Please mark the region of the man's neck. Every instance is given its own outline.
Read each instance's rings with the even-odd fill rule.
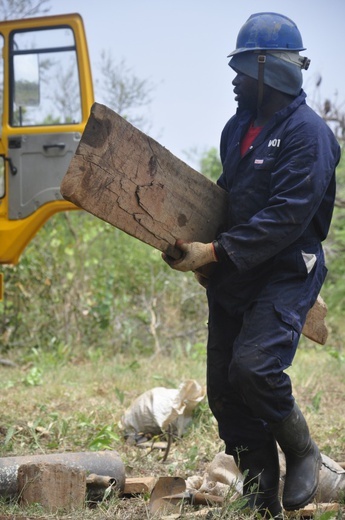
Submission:
[[[269,98],[265,103],[265,99],[259,109],[258,108],[257,116],[254,122],[254,126],[263,126],[273,117],[275,113],[281,110],[290,104],[295,97],[281,92],[273,89],[272,88]]]

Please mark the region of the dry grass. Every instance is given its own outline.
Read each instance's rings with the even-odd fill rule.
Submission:
[[[135,398],[143,392],[156,386],[176,388],[187,379],[196,379],[201,385],[205,384],[205,361],[202,354],[186,356],[178,352],[174,357],[157,357],[150,359],[133,359],[124,357],[106,358],[98,351],[97,355],[93,353],[88,361],[77,356],[67,363],[38,356],[25,365],[12,368],[0,365],[0,376],[2,420],[0,424],[0,434],[2,438],[1,456],[47,453],[55,451],[87,451],[102,429],[107,425],[111,434],[104,441],[104,447],[118,451],[126,469],[126,476],[189,476],[203,473],[206,466],[223,447],[218,437],[216,424],[204,402],[199,408],[192,425],[184,437],[174,441],[165,462],[159,450],[143,450],[126,442],[118,425],[122,415]],[[289,371],[294,383],[296,397],[309,422],[310,428],[322,451],[338,462],[345,461],[345,363],[341,357],[332,357],[326,348],[318,348],[304,342],[303,348],[298,352],[294,365]],[[129,499],[114,497],[92,509],[88,507],[72,514],[44,515],[39,508],[21,510],[17,504],[0,503],[0,514],[27,514],[34,518],[87,519],[104,520],[108,519],[137,520],[160,518],[149,514],[148,495]],[[236,504],[231,503],[222,509],[214,510],[212,519],[247,519],[254,518],[252,513],[236,511]],[[180,519],[196,517],[197,509],[185,505]],[[320,513],[316,518],[327,518]]]

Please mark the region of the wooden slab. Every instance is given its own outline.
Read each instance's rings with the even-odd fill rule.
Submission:
[[[174,245],[177,238],[189,241],[212,241],[224,222],[227,204],[227,193],[214,183],[190,167],[154,140],[134,127],[117,114],[105,106],[95,103],[84,131],[82,138],[61,185],[61,192],[64,198],[109,223],[144,242],[178,259],[180,251],[175,249]]]
[[[158,479],[157,477],[127,477],[125,481],[125,485],[123,493],[125,495],[133,495],[138,494],[151,493]]]
[[[327,306],[321,296],[319,295],[315,304],[310,310],[307,315],[307,318],[304,326],[302,332],[305,336],[312,340],[316,341],[323,345],[326,343],[328,336],[328,328],[325,321],[326,316],[327,312]]]
[[[190,241],[211,242],[225,225],[228,205],[228,196],[224,190],[179,159],[153,139],[137,129],[120,116],[106,106],[96,103],[92,107],[91,112],[79,145],[61,184],[61,192],[63,197],[83,209],[134,237],[150,245],[174,258],[179,258],[181,253],[175,246],[176,239]],[[325,344],[328,333],[324,320],[325,306],[318,300],[313,308],[309,313],[303,333],[309,338],[321,344]]]
[[[338,512],[340,509],[340,505],[337,503],[317,503],[313,504],[309,504],[302,509],[292,512],[286,512],[285,510],[285,514],[289,519],[289,517],[296,518],[296,514],[298,514],[299,518],[312,518],[316,515],[318,515],[318,518],[332,518],[334,519],[339,517],[337,516],[326,516],[326,512]],[[322,514],[325,513],[325,515]]]
[[[33,462],[21,465],[18,469],[18,488],[21,506],[27,506],[39,503],[45,511],[52,512],[56,512],[59,510],[70,511],[78,509],[82,509],[85,505],[86,491],[86,473],[84,469],[80,468],[72,468],[66,464],[54,463],[35,463]]]

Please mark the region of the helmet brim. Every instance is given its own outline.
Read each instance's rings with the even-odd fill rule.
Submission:
[[[284,47],[285,48],[277,47],[253,47],[249,48],[247,47],[244,47],[236,49],[229,54],[228,53],[227,57],[231,57],[237,54],[243,53],[246,52],[250,52],[257,53],[261,51],[282,51],[291,52],[292,49],[291,49]],[[304,47],[299,48],[294,48],[293,51],[303,51],[307,49]]]

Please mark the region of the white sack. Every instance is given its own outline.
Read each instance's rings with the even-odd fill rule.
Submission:
[[[147,391],[138,397],[125,412],[121,420],[121,424],[127,435],[142,433],[156,435],[166,431],[170,425],[174,433],[181,436],[185,431],[192,418],[192,413],[195,408],[205,397],[206,393],[205,388],[201,387],[195,380],[188,380],[180,385],[178,389],[169,389],[162,387],[157,387]]]
[[[206,493],[218,496],[226,496],[231,489],[232,493],[228,500],[234,500],[238,498],[242,495],[243,476],[237,467],[233,457],[222,452],[220,452],[215,457],[212,462],[208,465],[204,474],[202,477],[189,477],[186,482],[186,489],[193,492],[197,491],[202,493]]]
[[[193,477],[189,477],[186,482],[187,489],[191,491],[196,491],[218,495],[226,495],[231,489],[233,493],[230,500],[237,498],[242,491],[243,478],[236,465],[233,457],[222,452],[217,454],[213,460],[208,466],[203,476]],[[338,464],[330,458],[322,453],[322,464],[320,474],[320,480],[317,494],[315,500],[320,503],[336,502],[344,497],[345,487],[345,470]],[[285,456],[279,447],[278,449],[279,453],[280,473],[280,494],[282,494],[286,471]]]

